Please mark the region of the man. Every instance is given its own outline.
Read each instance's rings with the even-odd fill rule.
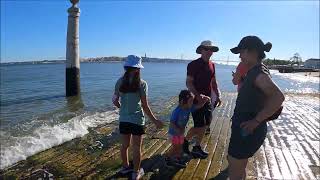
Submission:
[[[215,101],[217,106],[220,106],[221,103],[220,96],[215,76],[215,68],[214,64],[210,60],[211,55],[212,57],[213,52],[216,52],[220,49],[217,47],[212,45],[212,42],[207,40],[201,43],[196,50],[196,54],[201,54],[201,57],[189,63],[187,69],[187,75],[186,84],[188,88],[195,96],[195,104],[199,101],[203,101],[206,96],[211,97],[211,95],[215,96]],[[186,137],[184,141],[183,148],[184,152],[188,154],[190,153],[189,148],[189,142],[194,136],[196,141],[195,145],[192,150],[191,154],[197,158],[206,158],[209,154],[203,150],[200,145],[203,138],[205,134],[206,128],[209,128],[212,118],[212,106],[210,102],[207,102],[202,108],[197,110],[192,113],[194,123],[194,127],[189,130]]]

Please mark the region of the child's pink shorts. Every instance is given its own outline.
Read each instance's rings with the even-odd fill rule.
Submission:
[[[170,141],[171,139],[172,144],[177,145],[183,144],[184,140],[184,136],[182,135],[169,135]]]

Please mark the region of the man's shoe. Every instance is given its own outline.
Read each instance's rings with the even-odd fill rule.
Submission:
[[[203,150],[201,147],[201,146],[196,147],[200,149],[199,150],[203,155],[208,156],[210,154],[208,152]]]
[[[132,167],[128,166],[129,167],[124,167],[124,166],[120,169],[119,173],[122,174],[126,174],[133,171]]]
[[[143,168],[139,168],[141,169],[137,171],[139,172],[132,172],[132,180],[137,180],[141,179],[144,174],[144,172]]]
[[[206,130],[205,135],[211,134],[210,133],[210,128],[209,126]]]

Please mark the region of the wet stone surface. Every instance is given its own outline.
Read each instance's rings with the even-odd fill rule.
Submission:
[[[283,112],[278,119],[268,123],[268,135],[263,145],[254,156],[249,161],[247,175],[247,179],[320,179],[320,144],[319,95],[308,95],[286,94],[286,99]],[[94,179],[98,178],[109,179],[127,179],[127,176],[121,176],[117,173],[120,169],[121,163],[119,152],[119,135],[117,132],[117,124],[108,124],[95,128],[82,138],[78,138],[32,156],[1,172],[1,179],[58,178],[77,179],[75,178]],[[170,143],[167,139],[167,126],[161,131],[156,131],[153,125],[149,125],[144,140],[142,153],[143,153],[142,166],[145,172],[144,179],[226,179],[228,174],[227,171],[228,164],[226,158],[231,126],[230,118],[232,115],[235,104],[236,97],[236,93],[223,93],[223,106],[214,111],[210,134],[205,136],[202,146],[211,154],[205,159],[190,159],[186,168],[182,169],[170,168],[165,166],[163,156],[170,147]],[[162,118],[168,118],[175,101],[168,102],[169,106],[158,114]]]

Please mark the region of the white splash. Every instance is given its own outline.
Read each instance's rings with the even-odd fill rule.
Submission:
[[[56,125],[52,127],[48,126],[43,126],[35,130],[30,136],[22,137],[18,137],[14,138],[15,142],[15,145],[7,147],[1,146],[0,161],[0,169],[3,169],[19,161],[24,160],[28,157],[42,151],[71,140],[78,137],[81,137],[88,133],[88,128],[95,127],[101,124],[109,123],[116,120],[118,118],[118,114],[114,111],[108,111],[106,112],[99,112],[92,115],[82,115],[75,117],[71,119],[66,123]]]

